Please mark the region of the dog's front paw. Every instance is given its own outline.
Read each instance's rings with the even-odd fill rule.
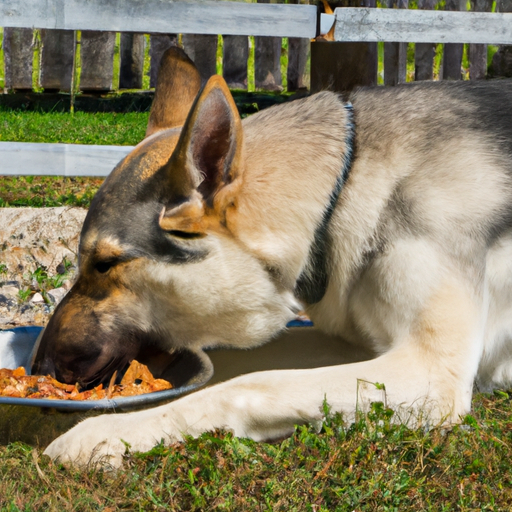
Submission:
[[[112,414],[87,419],[53,441],[46,449],[44,453],[53,459],[66,464],[72,464],[80,466],[97,465],[115,468],[122,466],[123,456],[128,450],[144,452],[150,450],[163,439],[167,442],[171,441],[170,436],[158,425],[142,424],[125,414],[116,415]],[[178,436],[173,436],[173,440],[178,440]]]

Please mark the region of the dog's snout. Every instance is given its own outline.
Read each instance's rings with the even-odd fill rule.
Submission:
[[[31,373],[35,375],[49,375],[55,378],[56,374],[55,363],[50,357],[46,357],[40,361],[36,361],[32,369]]]

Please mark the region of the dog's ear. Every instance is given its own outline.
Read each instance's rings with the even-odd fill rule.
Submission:
[[[168,206],[160,217],[160,227],[165,230],[179,229],[184,230],[200,229],[199,219],[203,216],[206,208],[213,208],[215,199],[215,207],[219,202],[215,195],[227,196],[219,193],[222,189],[226,191],[239,175],[243,164],[243,133],[240,115],[225,81],[221,76],[212,76],[192,107],[175,150],[166,168],[166,185]]]
[[[201,87],[201,77],[196,67],[183,50],[177,47],[171,47],[163,54],[159,68],[154,98],[151,109],[146,133],[146,137],[156,132],[164,129],[183,126],[193,103]]]

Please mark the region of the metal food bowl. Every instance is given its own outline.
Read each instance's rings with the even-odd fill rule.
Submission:
[[[45,445],[62,433],[83,419],[100,413],[126,411],[144,408],[166,402],[188,393],[206,384],[213,375],[213,365],[209,357],[202,351],[181,350],[168,353],[153,354],[146,360],[139,358],[140,362],[146,364],[155,377],[165,379],[173,385],[171,389],[133,396],[97,400],[75,401],[71,400],[18,398],[0,396],[0,444],[19,441],[37,445]],[[31,363],[42,335],[43,327],[21,327],[13,329],[0,331],[0,368],[16,368],[22,365],[29,374]]]

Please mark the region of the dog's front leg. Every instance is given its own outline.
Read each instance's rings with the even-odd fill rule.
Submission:
[[[295,424],[322,421],[324,400],[336,410],[352,415],[362,398],[371,401],[382,400],[382,392],[369,385],[370,395],[358,393],[360,382],[379,382],[385,384],[388,401],[394,407],[425,407],[427,399],[431,401],[431,410],[436,412],[433,421],[438,421],[443,416],[458,415],[466,407],[470,397],[470,389],[462,389],[459,380],[441,382],[447,373],[439,370],[439,376],[409,349],[401,349],[368,362],[308,370],[271,371],[249,374],[195,393],[169,404],[152,409],[133,413],[100,416],[86,420],[53,442],[44,453],[65,462],[72,462],[83,465],[93,461],[119,466],[127,446],[136,451],[146,451],[162,440],[167,444],[183,439],[184,435],[198,436],[203,432],[220,428],[228,429],[238,436],[262,440],[280,437],[292,433]]]
[[[204,432],[220,428],[228,429],[240,437],[250,437],[256,440],[271,439],[291,433],[295,424],[322,420],[322,404],[326,388],[320,384],[324,380],[328,381],[339,375],[340,369],[334,367],[330,369],[277,371],[261,372],[242,376],[197,392],[168,404],[140,412],[104,415],[87,419],[51,443],[44,453],[56,460],[84,465],[98,462],[116,466],[121,465],[127,447],[134,451],[147,451],[163,440],[167,444],[182,440],[185,435],[197,436]]]

